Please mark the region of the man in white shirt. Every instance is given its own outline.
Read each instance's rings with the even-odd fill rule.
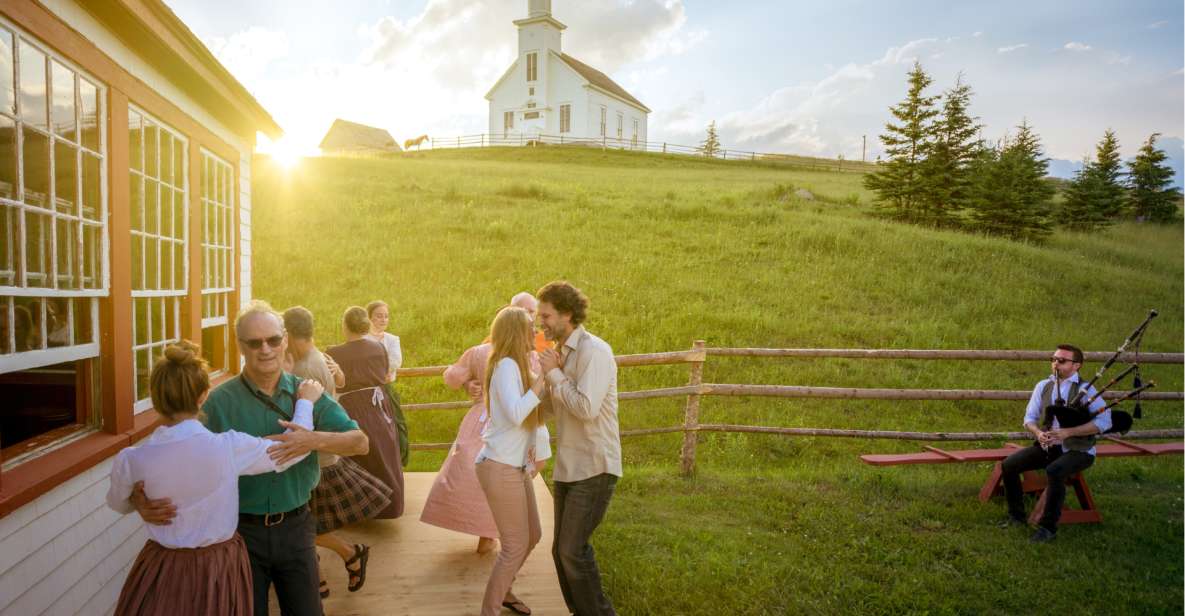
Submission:
[[[1081,381],[1078,371],[1083,361],[1083,352],[1077,347],[1066,343],[1057,346],[1050,360],[1054,374],[1036,384],[1026,410],[1023,426],[1037,438],[1036,444],[1009,455],[1002,463],[1002,475],[1008,502],[1008,517],[999,525],[1003,528],[1026,524],[1020,473],[1029,470],[1044,469],[1047,479],[1047,496],[1045,509],[1037,529],[1030,539],[1034,544],[1054,540],[1066,493],[1065,480],[1091,466],[1095,458],[1095,435],[1111,428],[1111,412],[1106,410],[1081,426],[1065,428],[1059,426],[1056,418],[1046,418],[1046,408],[1052,404],[1065,405],[1072,401],[1083,387],[1083,401],[1095,395],[1094,389]],[[1090,410],[1097,412],[1106,406],[1100,396],[1090,404]]]
[[[578,289],[562,280],[545,285],[537,294],[539,305],[537,320],[548,340],[555,342],[557,349],[541,352],[540,362],[549,387],[550,404],[556,418],[557,449],[553,473],[555,513],[553,555],[562,592],[569,611],[580,616],[616,614],[612,604],[604,594],[590,538],[603,517],[622,471],[620,437],[617,413],[617,369],[611,346],[583,328],[589,300]]]

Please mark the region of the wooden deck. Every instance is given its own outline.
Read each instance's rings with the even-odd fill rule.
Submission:
[[[319,548],[324,573],[332,591],[323,604],[326,616],[383,615],[475,615],[479,613],[483,591],[497,553],[475,554],[476,538],[421,523],[418,519],[436,473],[405,473],[405,513],[398,520],[374,520],[339,531],[350,543],[365,543],[371,546],[367,580],[359,592],[351,593],[346,590],[347,579],[341,560],[335,553]],[[514,591],[538,616],[567,615],[551,556],[553,521],[552,498],[541,475],[534,481],[544,535],[517,576]],[[273,600],[272,614],[280,614]],[[503,614],[514,614],[504,608]]]

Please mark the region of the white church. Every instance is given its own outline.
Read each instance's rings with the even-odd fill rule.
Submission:
[[[650,109],[605,74],[563,52],[561,46],[561,35],[566,26],[552,16],[550,0],[528,0],[528,16],[513,22],[518,27],[518,54],[516,59],[485,96],[489,103],[489,134],[496,139],[540,138],[548,142],[575,141],[593,141],[613,147],[643,147],[647,137],[647,120]]]

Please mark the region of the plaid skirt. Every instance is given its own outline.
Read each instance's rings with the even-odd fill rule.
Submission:
[[[337,463],[321,469],[321,479],[312,492],[310,504],[316,523],[316,535],[324,534],[345,526],[371,518],[380,512],[390,504],[391,488],[369,473],[356,462],[343,456]]]

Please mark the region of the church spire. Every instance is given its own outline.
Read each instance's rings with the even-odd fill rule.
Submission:
[[[528,0],[528,18],[546,17],[551,15],[551,0]]]

